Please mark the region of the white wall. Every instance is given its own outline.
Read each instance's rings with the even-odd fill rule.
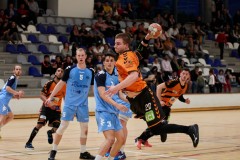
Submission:
[[[88,18],[92,18],[93,16],[94,0],[48,0],[48,8],[54,10],[55,14],[59,16],[66,17],[75,17]]]
[[[205,108],[223,107],[240,106],[239,97],[240,99],[240,93],[236,93],[238,94],[190,94],[184,95],[184,98],[188,98],[191,100],[191,104],[187,105],[189,104],[181,103],[180,101],[176,101],[172,107],[174,109],[179,109],[177,108],[184,109]],[[39,110],[42,104],[42,101],[38,98],[23,98],[19,100],[15,99],[12,99],[9,104],[12,109],[13,113],[16,115],[37,114],[39,113]],[[89,97],[89,109],[90,113],[95,111],[95,102],[94,97]]]

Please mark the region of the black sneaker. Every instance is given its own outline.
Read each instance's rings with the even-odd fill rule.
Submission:
[[[166,133],[162,133],[161,135],[160,133],[161,141],[162,142],[166,142],[167,138],[167,134]]]
[[[90,154],[90,153],[86,151],[87,152],[81,153],[80,152],[80,157],[78,158],[82,159],[85,159],[94,160],[95,158],[96,157]]]
[[[55,156],[57,152],[56,150],[51,150],[50,155],[48,159],[49,160],[55,160]]]
[[[26,143],[25,148],[29,150],[34,150],[34,148],[31,143]]]
[[[199,129],[197,124],[193,124],[195,125],[190,126],[188,132],[188,133],[192,140],[194,148],[195,146],[196,148],[199,142]]]
[[[47,131],[48,139],[48,143],[51,144],[53,143],[53,140],[52,131],[50,130]]]

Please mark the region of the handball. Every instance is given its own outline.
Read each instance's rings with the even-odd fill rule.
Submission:
[[[154,23],[150,24],[148,28],[148,33],[153,37],[151,38],[156,38],[160,37],[160,36],[162,33],[162,29],[161,25],[160,25],[157,23]]]

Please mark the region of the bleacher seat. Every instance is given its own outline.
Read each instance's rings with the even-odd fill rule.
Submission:
[[[37,27],[37,31],[41,32],[43,34],[48,34],[46,29],[44,25],[40,24],[37,24],[36,29]]]
[[[213,67],[225,67],[227,66],[222,64],[220,59],[216,58],[217,59],[214,59],[212,66]]]
[[[55,14],[53,10],[48,8],[47,7],[46,12],[43,16],[55,16]]]
[[[66,29],[66,32],[69,33],[72,31],[72,26],[70,25],[68,25]]]
[[[21,55],[17,55],[17,63],[24,64],[32,64],[28,62],[25,56],[20,54]]]
[[[44,44],[40,45],[39,44],[38,51],[39,51],[43,53],[44,54],[51,54],[51,53],[48,49]]]
[[[128,27],[132,27],[133,22],[131,21],[127,21],[126,24]]]
[[[126,27],[126,23],[123,21],[119,21],[119,24],[122,29],[125,29]]]
[[[18,52],[17,50],[13,44],[7,44],[6,47],[6,52],[9,52],[13,54],[19,54],[19,50]]]
[[[233,48],[236,49],[238,49],[239,45],[239,43],[238,42],[234,42],[233,44]]]
[[[49,45],[49,51],[55,53],[61,53],[59,51],[59,47],[56,45]]]
[[[23,33],[33,33],[38,34],[41,32],[37,31],[37,30],[35,25],[28,25],[27,30],[28,31],[23,31]]]
[[[20,35],[23,43],[31,43],[31,41],[27,40],[27,39],[26,35],[21,33]]]
[[[47,17],[46,21],[48,25],[49,24],[56,24],[55,19],[52,17]]]
[[[40,41],[44,43],[49,43],[47,35],[41,34],[40,34],[38,38],[39,40]]]
[[[110,37],[106,37],[105,39],[106,43],[107,44],[112,48],[113,48],[115,43],[114,38]]]
[[[18,45],[17,46],[17,51],[24,54],[31,54],[31,52],[29,52],[25,45],[21,44],[20,44]]]
[[[227,47],[230,49],[234,49],[233,44],[231,42],[227,42]]]
[[[36,67],[32,66],[30,67],[29,68],[29,75],[36,77],[42,77],[43,76]]]
[[[203,68],[203,69],[202,73],[203,71],[202,75],[205,77],[208,77],[209,75],[210,68]]]
[[[186,64],[187,67],[195,67],[195,64],[191,64],[188,58],[182,58],[182,59]]]
[[[240,55],[239,55],[237,50],[232,50],[230,54],[231,57],[234,57],[240,59]]]
[[[57,26],[56,28],[57,32],[59,32],[61,34],[67,34],[66,29],[65,27],[61,26]]]
[[[28,46],[28,50],[33,53],[42,53],[40,52],[39,52],[36,45],[34,44],[29,44]]]
[[[57,17],[56,20],[56,24],[61,25],[65,25],[64,18],[61,17]]]
[[[37,17],[37,23],[40,24],[46,24],[46,19],[43,17],[39,17],[41,16]]]
[[[65,19],[65,24],[68,25],[72,25],[70,26],[74,25],[73,19],[68,17],[66,18]]]
[[[48,35],[48,41],[51,43],[57,44],[61,44],[61,41],[60,43],[55,35]]]
[[[29,62],[34,65],[40,65],[41,64],[35,55],[29,55],[28,58],[28,62]]]
[[[185,52],[185,50],[181,48],[179,48],[178,51],[178,55],[181,57],[186,57]]]
[[[59,31],[58,33],[54,26],[49,25],[47,28],[47,33],[50,34],[59,34]]]
[[[61,34],[58,38],[58,41],[62,42],[63,44],[67,42],[68,44],[68,38],[66,36],[62,35]]]
[[[205,60],[206,59],[200,58],[198,60],[199,64],[200,62],[203,66],[207,67],[211,67],[211,65],[207,64]]]
[[[89,19],[83,19],[83,23],[87,24],[86,25],[86,26],[91,27],[92,23],[93,22]]]
[[[80,26],[83,22],[82,19],[78,18],[76,18],[75,21],[75,25],[76,25]]]
[[[218,69],[217,68],[213,68],[213,71],[215,75],[218,75]]]
[[[37,38],[35,35],[31,34],[29,35],[28,36],[28,40],[32,42],[33,43],[41,43]]]

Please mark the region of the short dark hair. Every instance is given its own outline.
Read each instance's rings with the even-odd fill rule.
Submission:
[[[115,62],[116,60],[116,55],[112,53],[106,53],[102,61],[105,61],[106,57],[110,57],[114,58]]]

